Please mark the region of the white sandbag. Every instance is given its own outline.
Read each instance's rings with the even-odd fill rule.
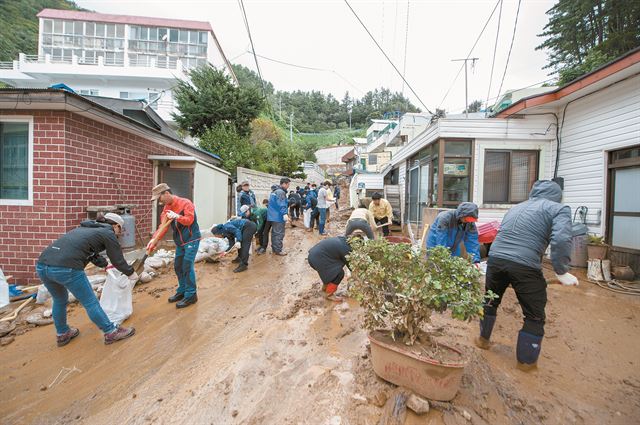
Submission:
[[[98,274],[96,275],[88,276],[88,279],[89,281],[92,286],[104,283],[106,280],[106,275],[104,274]]]
[[[229,243],[226,238],[209,237],[201,240],[199,247],[199,252],[205,252],[210,254],[208,255],[214,255],[214,254],[223,252],[227,250],[229,246]]]
[[[100,304],[110,320],[118,325],[128,318],[133,313],[132,296],[132,290],[135,283],[126,276],[113,267],[108,267],[106,281],[100,299]]]
[[[170,251],[163,249],[159,249],[154,255],[154,257],[171,260],[175,257],[175,255],[174,251]]]
[[[312,209],[310,208],[303,211],[303,222],[305,227],[308,228],[310,227],[311,223],[311,215]]]
[[[194,262],[198,263],[210,257],[208,253],[198,252],[195,257],[195,258]]]
[[[155,275],[155,273],[153,272],[149,272],[143,271],[140,275],[140,282],[145,283],[147,283],[151,281]]]
[[[2,269],[0,269],[0,308],[4,307],[10,303],[9,288],[8,283],[2,271]]]
[[[51,296],[49,292],[46,287],[42,284],[40,285],[39,285],[36,297],[36,304],[44,304],[47,300],[51,298]]]
[[[166,266],[167,262],[163,259],[159,257],[155,256],[146,259],[145,264],[145,266],[152,267],[150,268],[156,269],[161,268]]]

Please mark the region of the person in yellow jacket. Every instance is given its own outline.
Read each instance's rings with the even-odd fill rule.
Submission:
[[[392,223],[393,213],[392,208],[389,202],[385,199],[383,199],[380,193],[377,192],[372,195],[372,201],[369,206],[369,210],[373,215],[375,222],[378,227],[382,226],[381,228],[384,236],[390,236],[390,231],[389,227]]]

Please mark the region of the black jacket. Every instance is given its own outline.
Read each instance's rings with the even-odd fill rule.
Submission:
[[[83,270],[90,261],[98,267],[106,267],[108,262],[98,254],[105,249],[114,267],[127,276],[131,275],[135,271],[126,261],[123,255],[122,250],[111,225],[90,220],[81,222],[80,226],[70,231],[48,246],[40,255],[38,262],[49,266],[62,267]]]
[[[346,257],[350,254],[352,250],[345,237],[340,236],[338,237],[333,237],[322,240],[309,250],[308,261],[312,268],[317,271],[323,283],[325,284],[329,283],[342,271],[344,266],[349,266]]]

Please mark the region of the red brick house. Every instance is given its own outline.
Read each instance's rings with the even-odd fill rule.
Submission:
[[[197,213],[210,219],[227,219],[226,202],[214,202],[214,197],[227,200],[229,174],[218,168],[219,158],[185,143],[147,117],[147,121],[131,118],[141,113],[120,113],[90,99],[67,91],[46,89],[0,89],[0,268],[24,284],[39,283],[35,273],[35,261],[44,247],[88,216],[87,207],[122,204],[134,205],[132,212],[136,218],[136,224],[146,238],[156,220],[155,207],[150,200],[150,189],[162,178],[180,189],[178,194],[195,200]],[[194,199],[194,187],[207,189],[206,194]]]

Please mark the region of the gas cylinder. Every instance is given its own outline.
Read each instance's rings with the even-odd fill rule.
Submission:
[[[136,243],[135,232],[135,217],[130,214],[130,209],[125,209],[123,214],[121,216],[124,222],[123,231],[119,238],[119,241],[122,248],[130,248],[135,247]]]

